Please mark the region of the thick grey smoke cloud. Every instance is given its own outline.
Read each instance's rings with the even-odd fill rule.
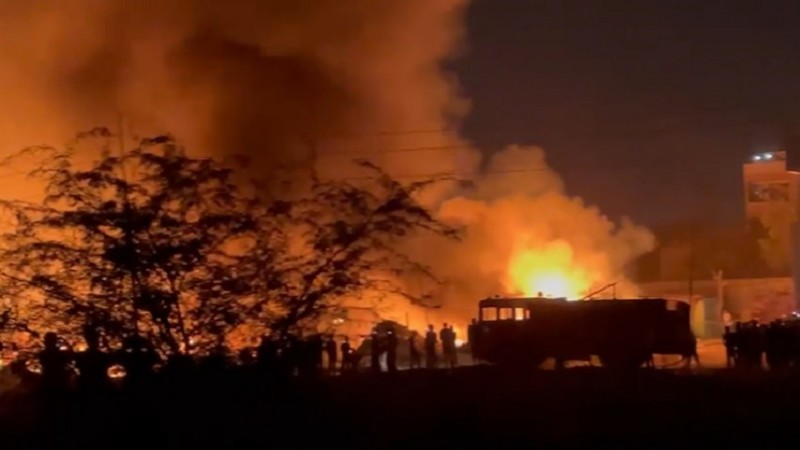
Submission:
[[[311,155],[326,151],[331,141],[350,136],[371,136],[386,132],[441,129],[455,122],[465,111],[465,102],[458,97],[454,81],[441,70],[441,64],[460,44],[465,0],[202,0],[144,1],[104,0],[11,0],[0,3],[0,28],[5,36],[0,42],[0,88],[4,104],[0,111],[0,152],[39,142],[61,142],[74,131],[100,125],[114,126],[120,112],[133,133],[173,132],[190,148],[204,152],[248,154],[261,168],[306,167]],[[361,139],[362,145],[375,144]]]

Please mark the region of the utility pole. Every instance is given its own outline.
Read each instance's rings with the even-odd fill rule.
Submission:
[[[688,291],[689,303],[692,307],[693,299],[693,275],[695,259],[694,236],[694,224],[691,224],[689,231],[689,244],[688,267]]]
[[[722,324],[719,330],[721,334],[721,328],[725,326],[725,320],[723,316],[724,291],[723,270],[717,270],[712,273],[714,279],[716,283],[717,299],[715,310],[715,320]],[[716,335],[717,330],[715,330]]]

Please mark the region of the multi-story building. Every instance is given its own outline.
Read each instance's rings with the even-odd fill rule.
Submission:
[[[768,226],[772,225],[783,229],[771,230],[772,233],[786,233],[786,239],[779,241],[781,246],[785,246],[794,286],[800,286],[800,172],[788,169],[787,154],[784,150],[754,154],[749,162],[743,165],[745,212],[748,220],[757,219]],[[796,305],[800,302],[795,298]]]
[[[750,219],[756,219],[769,220],[769,216],[776,214],[783,214],[792,221],[796,220],[800,211],[800,172],[789,170],[787,166],[787,156],[785,151],[777,151],[757,154],[752,156],[751,160],[743,165],[744,196],[746,217]]]

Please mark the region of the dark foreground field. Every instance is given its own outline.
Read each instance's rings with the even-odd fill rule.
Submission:
[[[472,367],[451,372],[403,372],[393,375],[347,377],[295,383],[279,389],[269,389],[245,373],[199,383],[176,382],[138,392],[113,392],[98,400],[76,395],[48,402],[28,394],[6,399],[2,405],[1,448],[306,448],[310,447],[353,448],[687,448],[693,446],[715,448],[732,445],[792,445],[800,433],[800,374],[746,374],[724,371],[689,374],[660,370],[623,375],[596,369],[573,369],[562,372],[514,373],[491,367]]]

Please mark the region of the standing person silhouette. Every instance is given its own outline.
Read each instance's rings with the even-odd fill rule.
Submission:
[[[334,335],[330,334],[325,344],[325,351],[327,355],[328,361],[328,370],[331,375],[336,375],[336,370],[338,357],[337,352],[337,346]]]
[[[429,369],[435,369],[437,366],[437,351],[436,353],[437,337],[433,325],[429,325],[426,333],[425,340],[425,346],[426,368]]]
[[[421,366],[421,355],[416,343],[417,331],[412,331],[408,339],[409,359],[409,366],[411,369],[420,368]]]
[[[387,333],[385,345],[387,356],[387,368],[389,372],[397,372],[397,353],[398,339],[395,333],[394,329],[389,329]]]
[[[44,349],[39,353],[38,358],[41,366],[41,370],[43,387],[48,394],[53,394],[68,388],[69,378],[68,368],[72,358],[70,352],[61,349],[59,345],[59,339],[57,334],[53,332],[47,332],[44,337]]]
[[[342,357],[341,368],[341,372],[344,373],[353,369],[353,361],[352,348],[349,341],[349,337],[345,336],[342,343],[340,347]]]
[[[92,391],[101,391],[108,387],[109,380],[108,373],[108,369],[111,365],[109,355],[102,351],[100,347],[100,334],[94,327],[86,326],[83,331],[84,338],[86,342],[87,346],[86,350],[75,355],[76,364],[79,372],[79,377],[78,382],[81,389]]]

